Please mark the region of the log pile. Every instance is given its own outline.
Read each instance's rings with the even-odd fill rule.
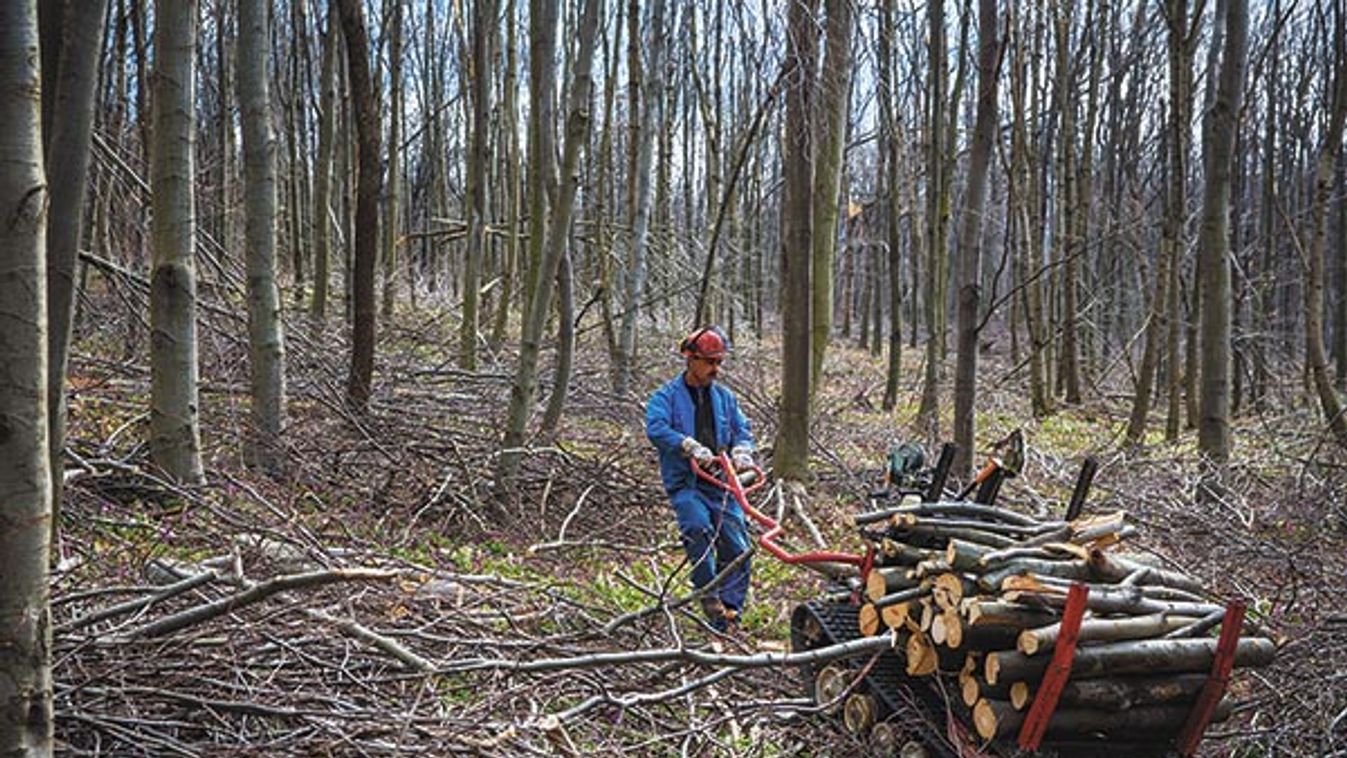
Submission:
[[[856,525],[875,548],[876,566],[866,575],[858,624],[864,636],[895,630],[903,643],[908,676],[946,676],[961,694],[967,725],[985,740],[1015,741],[1042,682],[1060,635],[1068,591],[1075,582],[1088,590],[1070,673],[1047,727],[1047,740],[1109,740],[1170,742],[1183,727],[1211,673],[1225,607],[1210,600],[1197,581],[1181,572],[1153,567],[1125,556],[1118,547],[1136,531],[1121,512],[1066,522],[1041,521],[997,506],[963,502],[907,504],[856,516]],[[1271,640],[1245,633],[1235,647],[1235,668],[1270,664],[1276,649]],[[1231,710],[1228,698],[1217,706],[1212,721],[1224,720]]]

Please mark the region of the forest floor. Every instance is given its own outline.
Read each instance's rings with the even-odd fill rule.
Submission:
[[[207,482],[187,489],[156,478],[146,460],[148,369],[131,338],[105,327],[80,341],[72,365],[71,462],[52,592],[58,741],[72,755],[650,755],[833,756],[866,754],[867,746],[806,700],[796,668],[706,665],[688,651],[709,651],[712,636],[686,604],[687,570],[643,426],[644,393],[681,368],[667,338],[647,338],[637,394],[613,394],[598,332],[584,334],[560,434],[528,450],[517,486],[503,501],[493,498],[491,477],[514,364],[513,353],[491,354],[474,373],[453,368],[458,324],[445,316],[405,316],[382,329],[371,413],[357,418],[342,408],[345,348],[340,334],[292,324],[288,335],[290,412],[286,475],[272,480],[242,464],[248,386],[241,315],[217,313],[203,320],[201,401]],[[1000,503],[1032,513],[1061,513],[1084,456],[1101,460],[1088,510],[1125,510],[1141,532],[1131,547],[1196,577],[1218,598],[1247,599],[1253,620],[1281,646],[1273,666],[1237,674],[1235,717],[1210,729],[1201,756],[1347,756],[1347,608],[1347,458],[1320,434],[1318,414],[1294,385],[1237,424],[1233,493],[1217,506],[1194,505],[1195,434],[1168,445],[1157,433],[1140,450],[1121,450],[1126,391],[1093,391],[1086,403],[1035,421],[1009,355],[993,352],[982,361],[978,429],[980,445],[1020,427],[1027,438],[1027,470],[1003,487]],[[909,349],[899,410],[882,412],[883,361],[839,338],[829,355],[814,427],[815,479],[809,486],[811,515],[835,549],[860,549],[844,515],[864,510],[891,441],[908,437],[919,394],[920,351]],[[729,658],[786,650],[791,608],[825,590],[821,578],[757,555],[745,649],[726,648]],[[764,441],[773,438],[780,345],[743,338],[724,372]]]

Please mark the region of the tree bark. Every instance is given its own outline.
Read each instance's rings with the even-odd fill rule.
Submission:
[[[967,183],[958,233],[957,249],[960,285],[957,316],[957,352],[955,378],[954,441],[959,447],[952,470],[959,477],[965,477],[971,467],[975,436],[974,410],[976,393],[975,385],[978,347],[981,268],[981,232],[991,155],[997,121],[997,106],[1000,52],[995,0],[979,0],[978,96]]]
[[[502,119],[503,144],[506,151],[504,176],[505,184],[506,212],[505,269],[501,286],[500,306],[496,311],[490,342],[493,347],[501,345],[504,341],[518,276],[520,243],[519,229],[522,197],[519,150],[517,92],[518,49],[516,41],[515,0],[506,0],[506,36],[505,69],[503,86]]]
[[[0,472],[0,570],[0,688],[0,755],[49,756],[54,751],[48,568],[51,531],[51,497],[47,431],[46,235],[48,187],[43,165],[42,112],[36,2],[0,2],[0,219],[0,312],[0,319],[5,325],[0,347],[0,454],[5,462]]]
[[[333,214],[331,198],[336,103],[335,86],[338,51],[341,40],[337,27],[339,16],[335,0],[327,0],[327,28],[323,38],[323,44],[318,111],[318,142],[314,170],[314,232],[313,291],[309,312],[310,317],[317,321],[325,320],[329,296],[332,218]]]
[[[1016,249],[1014,263],[1028,345],[1029,392],[1032,412],[1035,418],[1042,418],[1052,412],[1051,398],[1043,380],[1043,349],[1046,343],[1046,328],[1042,306],[1042,285],[1038,278],[1039,264],[1039,248],[1035,243],[1036,194],[1033,188],[1031,165],[1034,151],[1028,128],[1028,120],[1033,109],[1025,103],[1031,73],[1028,60],[1032,40],[1028,39],[1029,18],[1014,24],[1023,30],[1015,36],[1010,76],[1012,113],[1008,211],[1013,229],[1012,242]],[[1012,5],[1012,12],[1018,13],[1018,5]]]
[[[1337,287],[1338,297],[1336,309],[1334,351],[1336,359],[1336,378],[1335,385],[1339,391],[1347,391],[1347,161],[1340,149],[1336,168],[1338,233],[1334,239],[1334,248],[1333,253],[1337,261]]]
[[[927,260],[925,299],[926,344],[924,373],[917,425],[929,445],[933,445],[939,436],[938,393],[939,364],[942,357],[944,299],[941,284],[941,272],[945,255],[942,210],[942,199],[945,195],[944,186],[945,142],[946,54],[944,0],[929,0],[927,9],[929,38],[927,98],[926,214]]]
[[[1194,672],[1210,671],[1217,643],[1215,638],[1196,639],[1155,639],[1111,643],[1079,648],[1072,664],[1072,677],[1082,679],[1123,674],[1146,674]],[[1001,651],[987,654],[985,665],[986,680],[992,684],[1002,681],[1038,681],[1048,667],[1051,656],[1027,656],[1022,653]],[[1250,667],[1267,665],[1274,659],[1276,647],[1269,639],[1245,637],[1240,639],[1236,647],[1235,667]]]
[[[900,138],[895,107],[894,43],[896,10],[893,0],[883,0],[880,11],[879,54],[880,123],[884,160],[884,197],[887,213],[887,246],[889,289],[889,316],[888,335],[889,353],[882,409],[891,412],[896,405],[901,375],[902,341],[901,212],[902,205],[899,187],[899,162]]]
[[[539,429],[539,436],[545,439],[555,438],[563,413],[573,369],[576,343],[573,256],[568,239],[557,266],[556,285],[558,298],[557,309],[558,336],[552,389]]]
[[[367,410],[371,392],[377,315],[375,297],[375,271],[378,254],[378,204],[381,187],[381,139],[370,67],[370,48],[360,0],[338,0],[346,46],[351,97],[353,101],[358,145],[357,190],[354,243],[352,352],[347,385],[347,403],[360,413]]]
[[[818,139],[812,197],[811,288],[812,306],[810,392],[813,398],[821,378],[823,361],[833,324],[833,297],[838,215],[841,198],[843,155],[846,141],[851,90],[852,48],[855,24],[852,11],[852,0],[826,0],[826,42],[814,128]]]
[[[1342,147],[1347,110],[1347,70],[1340,64],[1336,69],[1329,124],[1316,166],[1312,214],[1312,223],[1305,297],[1306,341],[1306,360],[1326,423],[1339,445],[1347,449],[1347,418],[1330,377],[1324,341],[1324,296],[1327,236],[1327,218],[1331,203],[1335,169]],[[1338,50],[1343,51],[1347,41],[1342,19],[1340,14],[1336,33]],[[1339,298],[1347,298],[1347,292],[1339,291]],[[1347,233],[1340,229],[1339,238]]]
[[[1226,4],[1225,44],[1221,64],[1219,88],[1208,116],[1210,122],[1204,147],[1206,175],[1199,242],[1198,265],[1201,288],[1201,380],[1198,450],[1212,463],[1221,468],[1228,462],[1231,448],[1229,410],[1230,406],[1231,292],[1229,221],[1233,149],[1241,107],[1247,46],[1248,0],[1218,0]],[[1219,489],[1219,482],[1208,483]]]
[[[396,303],[399,250],[399,232],[401,209],[401,186],[402,136],[404,103],[403,86],[403,0],[391,0],[389,39],[389,114],[386,190],[386,202],[382,232],[383,289],[381,298],[383,318],[392,318]],[[475,72],[489,81],[489,66],[485,75]]]
[[[664,0],[655,0],[650,7],[650,58],[646,64],[640,60],[640,11],[638,3],[630,3],[628,22],[632,24],[629,39],[631,76],[636,80],[630,84],[632,94],[638,98],[639,110],[634,112],[631,170],[633,186],[628,207],[631,229],[623,287],[622,312],[617,344],[618,362],[615,373],[617,392],[624,392],[630,387],[637,346],[636,333],[641,301],[646,286],[647,268],[646,260],[651,216],[652,175],[651,168],[656,130],[663,121],[665,49]],[[700,324],[683,324],[689,329],[697,328]]]
[[[1067,737],[1087,735],[1101,735],[1109,738],[1107,742],[1099,741],[1101,754],[1133,755],[1137,754],[1120,740],[1149,734],[1157,743],[1169,738],[1184,724],[1192,709],[1189,703],[1175,706],[1158,705],[1140,706],[1120,712],[1106,711],[1083,708],[1061,708],[1053,713],[1046,734],[1051,737]],[[979,735],[986,739],[1011,736],[1018,733],[1027,715],[1026,711],[1020,711],[1004,701],[982,700],[974,707],[974,724]],[[1219,704],[1213,720],[1218,722],[1227,719],[1233,706],[1227,698]],[[1143,749],[1142,754],[1150,754],[1156,750],[1153,745],[1149,750]]]
[[[551,310],[552,287],[544,286],[555,278],[566,245],[579,178],[579,152],[588,139],[590,94],[592,86],[591,67],[602,7],[600,0],[586,0],[579,28],[579,49],[573,63],[560,182],[546,232],[546,244],[538,265],[539,279],[535,284],[522,330],[519,361],[512,387],[501,451],[496,472],[497,496],[503,496],[512,485],[520,462],[528,419],[533,407],[538,379],[537,364],[545,322]],[[555,63],[553,59],[556,0],[531,0],[530,29],[534,59],[534,102],[550,101],[552,96],[550,82]],[[542,170],[534,181],[533,213],[537,213],[541,204]],[[534,131],[551,131],[546,112],[535,115]],[[533,169],[541,169],[545,164],[535,162]]]
[[[150,450],[152,460],[176,481],[196,483],[204,478],[200,449],[196,322],[196,280],[193,250],[195,241],[194,160],[195,123],[194,74],[198,24],[196,0],[161,2],[157,8],[153,111],[155,147],[151,162],[153,261],[151,288],[151,391]]]
[[[237,0],[240,65],[237,78],[242,127],[245,189],[247,291],[251,381],[251,428],[247,457],[250,462],[273,476],[280,475],[284,464],[280,436],[285,423],[285,345],[280,315],[281,301],[276,276],[276,148],[271,125],[271,111],[267,66],[271,55],[266,0]]]
[[[474,371],[477,366],[477,343],[479,336],[479,298],[486,240],[485,229],[487,221],[487,168],[490,158],[490,121],[492,105],[492,86],[496,40],[496,0],[476,0],[472,7],[472,42],[471,75],[472,121],[467,170],[467,255],[465,263],[459,347],[459,366],[465,370]]]
[[[65,384],[73,325],[76,261],[83,226],[94,103],[106,0],[93,0],[80,6],[77,18],[73,3],[55,3],[66,15],[62,27],[59,71],[44,72],[44,95],[49,85],[54,93],[52,128],[55,132],[46,134],[46,173],[49,189],[49,222],[46,228],[48,336],[47,401],[52,502],[51,523],[55,538],[63,496],[63,461],[67,410]]]
[[[1054,88],[1058,109],[1057,155],[1055,165],[1057,192],[1054,219],[1054,258],[1062,264],[1057,280],[1061,288],[1061,339],[1058,356],[1059,362],[1060,389],[1064,390],[1066,404],[1080,404],[1077,286],[1079,275],[1079,249],[1084,241],[1076,238],[1075,218],[1078,205],[1082,202],[1077,170],[1077,98],[1072,73],[1074,62],[1070,51],[1074,10],[1072,0],[1054,0],[1052,7],[1056,48],[1056,75]]]
[[[799,0],[789,5],[787,24],[787,47],[783,76],[786,100],[782,152],[784,179],[781,204],[783,366],[782,371],[782,394],[774,462],[775,473],[779,478],[802,481],[808,473],[810,409],[809,402],[812,326],[811,256],[813,233],[811,192],[813,188],[815,151],[811,122],[816,97],[814,76],[817,56],[816,20],[817,6],[815,0]]]

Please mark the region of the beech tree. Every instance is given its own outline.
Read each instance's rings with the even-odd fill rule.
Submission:
[[[156,5],[153,140],[151,168],[153,259],[151,282],[151,405],[149,446],[152,460],[174,479],[183,482],[200,482],[204,477],[200,448],[196,319],[196,274],[194,258],[196,227],[194,190],[195,166],[194,156],[195,122],[194,76],[198,27],[197,0],[163,0]]]
[[[1218,89],[1207,117],[1210,121],[1204,130],[1204,166],[1206,171],[1199,241],[1198,267],[1201,284],[1201,380],[1198,450],[1218,467],[1228,463],[1231,447],[1229,417],[1230,393],[1231,290],[1229,222],[1232,161],[1239,114],[1242,104],[1247,45],[1248,0],[1218,0],[1225,5],[1225,40],[1221,57]]]
[[[459,345],[459,365],[466,370],[475,370],[477,363],[477,342],[479,338],[479,292],[482,273],[486,235],[488,187],[487,182],[490,142],[490,119],[492,111],[492,76],[496,43],[496,3],[492,0],[476,0],[472,5],[472,79],[471,90],[472,116],[467,178],[467,253],[464,268],[463,301]]]
[[[1324,298],[1327,237],[1327,219],[1332,201],[1335,167],[1342,149],[1344,125],[1347,120],[1347,70],[1342,59],[1347,53],[1347,22],[1339,12],[1336,29],[1336,53],[1339,58],[1331,97],[1329,120],[1314,173],[1312,222],[1308,255],[1306,259],[1307,277],[1305,297],[1306,344],[1306,361],[1324,418],[1338,443],[1347,449],[1347,417],[1329,374],[1327,354],[1324,343]],[[1347,300],[1347,292],[1340,292],[1339,297]]]
[[[313,293],[309,311],[310,317],[318,321],[325,320],[329,293],[332,230],[332,180],[336,103],[335,86],[341,36],[338,26],[340,22],[336,0],[327,0],[326,29],[323,38],[317,121],[318,125],[317,152],[314,167],[313,215],[314,219]]]
[[[816,20],[817,7],[815,0],[797,0],[789,4],[787,27],[787,48],[783,76],[785,84],[785,120],[781,150],[784,179],[781,202],[782,288],[781,300],[783,344],[782,393],[774,461],[775,474],[782,479],[803,481],[808,473],[810,403],[811,327],[811,258],[813,229],[811,193],[814,180],[815,150],[812,123],[816,94],[815,74],[817,55]]]
[[[620,392],[626,391],[632,380],[632,364],[636,356],[637,344],[636,333],[646,281],[646,260],[652,209],[652,161],[656,132],[663,120],[665,31],[664,26],[664,0],[654,0],[650,5],[650,44],[642,46],[639,41],[640,16],[638,4],[633,1],[629,19],[632,29],[630,38],[629,75],[632,79],[628,89],[635,102],[631,107],[632,130],[630,172],[631,190],[627,210],[631,226],[625,275],[623,283],[622,314],[616,342],[615,388]],[[649,63],[642,61],[640,51],[643,46],[650,52]],[[688,329],[699,328],[701,324],[686,324]]]
[[[954,442],[959,446],[953,469],[962,475],[971,467],[975,431],[974,408],[981,293],[981,231],[992,149],[995,138],[1000,54],[996,6],[995,0],[980,0],[978,7],[978,89],[976,115],[965,194],[959,222],[957,249],[959,288],[957,319],[957,356],[955,376]]]
[[[42,71],[44,97],[51,98],[51,117],[44,132],[46,174],[49,181],[49,213],[54,222],[47,225],[47,298],[49,341],[48,364],[48,420],[51,470],[53,535],[58,528],[63,492],[63,465],[67,409],[65,386],[73,324],[77,250],[84,228],[84,212],[87,194],[90,142],[94,113],[94,90],[97,79],[106,0],[92,0],[86,3],[53,2],[53,12],[42,22],[56,27],[42,37],[60,47],[55,69]],[[52,58],[47,49],[43,48],[44,60]]]
[[[497,494],[505,492],[512,485],[520,462],[528,420],[535,400],[538,377],[537,365],[545,323],[551,309],[552,288],[546,285],[555,277],[566,246],[579,179],[579,153],[588,136],[592,60],[602,8],[601,0],[586,0],[579,26],[579,48],[573,63],[561,167],[561,178],[550,214],[543,214],[545,198],[544,181],[549,173],[544,151],[550,152],[553,142],[541,136],[550,131],[550,102],[554,88],[555,71],[554,50],[557,7],[556,0],[532,0],[530,7],[530,35],[533,54],[531,131],[535,132],[535,157],[531,162],[531,203],[537,229],[543,225],[539,216],[546,215],[546,233],[531,236],[543,245],[522,329],[520,355],[514,379],[501,450],[496,469]],[[543,112],[537,106],[545,102],[549,104]]]
[[[266,0],[237,0],[240,65],[237,77],[243,140],[247,288],[251,387],[251,442],[250,461],[271,474],[279,474],[283,463],[280,435],[285,422],[285,345],[280,315],[281,301],[276,276],[276,147],[271,126],[271,101],[268,84],[267,62],[270,58],[270,36]]]
[[[370,51],[362,4],[359,0],[338,0],[346,45],[351,97],[354,105],[358,147],[357,192],[354,239],[353,304],[354,317],[350,368],[347,386],[347,400],[352,407],[362,411],[367,408],[371,391],[376,330],[375,267],[378,255],[378,203],[382,184],[379,122],[370,65]]]
[[[840,197],[851,90],[852,48],[855,24],[852,9],[852,0],[826,0],[826,40],[814,127],[817,138],[814,183],[812,197],[812,308],[810,390],[812,398],[821,378],[823,361],[833,325],[834,291],[834,276],[839,208],[844,199]]]
[[[0,2],[0,217],[6,220],[0,224],[0,322],[4,331],[0,344],[0,491],[0,647],[0,754],[16,756],[51,756],[53,749],[53,719],[48,571],[51,509],[47,429],[47,314],[45,268],[48,199],[42,147],[38,27],[35,1]]]

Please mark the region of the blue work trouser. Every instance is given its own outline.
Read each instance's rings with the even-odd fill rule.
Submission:
[[[700,588],[708,584],[724,568],[749,549],[749,539],[743,513],[737,503],[718,490],[709,490],[696,486],[682,489],[670,495],[688,560],[692,567],[691,579],[694,587]],[[750,559],[745,559],[710,595],[718,597],[726,608],[738,612],[743,612],[750,581]]]

